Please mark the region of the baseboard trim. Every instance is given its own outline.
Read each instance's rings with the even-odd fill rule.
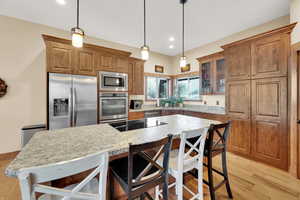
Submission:
[[[17,156],[20,151],[14,151],[16,152],[12,152],[1,154],[0,155],[0,160],[9,160],[13,159]]]

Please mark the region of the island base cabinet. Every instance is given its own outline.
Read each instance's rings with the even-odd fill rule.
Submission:
[[[231,120],[232,124],[229,136],[228,145],[228,151],[245,157],[248,158],[250,157],[251,147],[250,149],[251,143],[251,121],[247,119],[233,119]]]

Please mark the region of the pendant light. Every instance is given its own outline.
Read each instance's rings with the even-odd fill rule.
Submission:
[[[146,44],[146,0],[144,0],[144,44],[141,48],[141,56],[143,60],[148,60],[149,58],[149,48]]]
[[[182,55],[180,59],[180,67],[185,67],[187,63],[186,58],[186,56],[184,54],[184,48],[185,30],[184,32],[185,24],[185,17],[184,6],[187,1],[188,0],[180,0],[180,2],[182,5]]]
[[[79,0],[77,0],[77,23],[76,27],[75,27],[71,29],[72,39],[72,44],[74,47],[81,48],[83,45],[84,32],[80,27],[79,29]]]

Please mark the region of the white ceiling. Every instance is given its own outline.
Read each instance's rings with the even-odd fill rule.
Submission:
[[[186,6],[186,50],[192,49],[240,31],[266,22],[281,16],[289,14],[289,0],[189,0]],[[85,31],[87,35],[136,47],[142,46],[143,40],[143,0],[80,0],[81,12],[80,25]],[[168,55],[175,55],[181,52],[181,6],[178,0],[147,0],[148,32],[148,44],[151,50]],[[70,30],[75,24],[76,14],[75,10],[76,6],[76,0],[64,0],[68,3],[63,6],[56,3],[56,0],[0,0],[0,14],[14,17],[66,30]],[[171,36],[175,36],[175,41],[171,42],[167,39]],[[170,44],[174,44],[174,49],[169,49]]]

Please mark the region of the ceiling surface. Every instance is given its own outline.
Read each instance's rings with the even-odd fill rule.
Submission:
[[[229,35],[289,14],[289,0],[189,0],[186,5],[186,51],[217,40]],[[135,47],[139,47],[143,45],[143,0],[80,0],[80,27],[84,29],[87,35]],[[147,43],[152,51],[154,51],[173,56],[181,53],[181,32],[182,12],[181,5],[178,0],[147,0]],[[76,0],[66,0],[66,5],[60,5],[54,0],[0,0],[0,14],[14,17],[66,30],[69,30],[76,25]],[[172,42],[168,41],[172,35],[176,39]],[[173,49],[168,48],[171,45],[175,45]]]

